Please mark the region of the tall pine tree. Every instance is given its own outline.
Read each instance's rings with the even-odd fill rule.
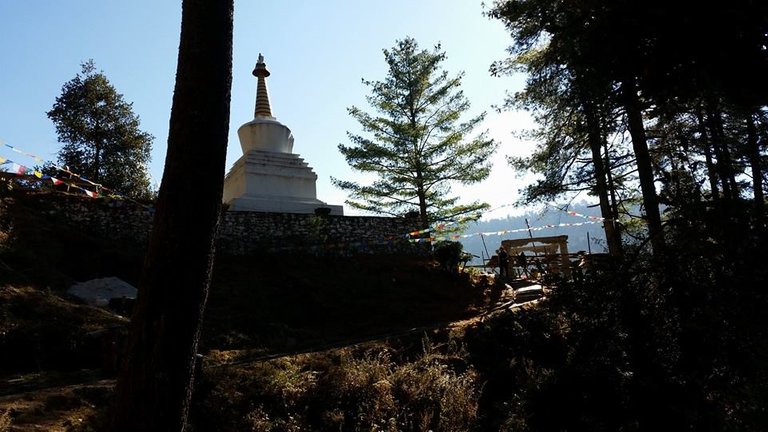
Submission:
[[[432,222],[450,220],[489,207],[484,203],[458,204],[458,197],[451,196],[451,183],[472,184],[486,179],[490,172],[489,157],[498,145],[483,132],[473,138],[467,138],[484,118],[485,113],[461,123],[461,117],[469,108],[470,104],[460,89],[462,74],[452,77],[439,66],[447,57],[438,44],[432,51],[420,50],[416,41],[410,37],[398,41],[392,49],[382,51],[389,68],[388,76],[382,81],[362,81],[372,89],[367,99],[376,114],[370,114],[354,106],[348,109],[349,114],[358,121],[366,135],[348,134],[351,145],[340,144],[338,148],[353,169],[376,175],[377,179],[369,185],[332,178],[334,184],[350,193],[349,206],[376,213],[395,215],[418,209],[422,225],[426,227]]]

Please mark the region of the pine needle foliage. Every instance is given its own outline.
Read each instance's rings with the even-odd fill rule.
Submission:
[[[460,218],[488,207],[486,203],[476,202],[460,205],[458,197],[451,195],[451,184],[472,184],[486,179],[490,172],[491,163],[488,157],[497,149],[497,144],[487,136],[487,131],[471,137],[472,131],[484,120],[485,112],[464,122],[461,117],[471,106],[460,88],[463,72],[451,77],[440,65],[447,58],[439,44],[432,50],[421,50],[414,39],[407,37],[397,41],[393,48],[383,50],[389,73],[383,81],[361,81],[372,90],[367,100],[373,111],[367,112],[355,106],[348,109],[348,113],[360,124],[363,134],[348,133],[350,144],[339,144],[338,148],[354,170],[375,176],[375,180],[369,184],[332,178],[333,184],[351,194],[347,204],[355,208],[380,214],[401,215],[410,211],[418,211],[423,225]]]

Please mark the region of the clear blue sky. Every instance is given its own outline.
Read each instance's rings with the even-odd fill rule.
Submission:
[[[259,52],[263,54],[271,74],[268,83],[273,115],[292,130],[295,139],[294,152],[300,154],[318,174],[318,198],[331,204],[342,204],[347,196],[330,184],[330,176],[358,181],[364,177],[351,171],[336,146],[346,140],[346,131],[359,132],[358,125],[345,112],[352,105],[367,109],[365,97],[368,93],[360,78],[379,80],[387,75],[382,49],[392,47],[396,40],[411,35],[426,49],[439,42],[449,57],[443,66],[451,73],[466,72],[462,88],[472,104],[470,116],[487,110],[489,116],[481,129],[487,129],[500,144],[492,176],[479,186],[453,188],[466,201],[481,199],[497,207],[513,202],[522,183],[505,162],[506,154],[523,154],[532,147],[512,134],[532,124],[524,113],[496,113],[491,106],[502,103],[506,91],[521,90],[522,78],[491,78],[488,65],[507,56],[505,49],[512,41],[500,22],[485,18],[481,1],[465,0],[391,0],[386,2],[351,0],[309,0],[235,1],[233,84],[227,170],[242,155],[235,130],[253,117],[256,83],[251,73]],[[159,182],[163,168],[179,38],[181,2],[164,0],[115,1],[111,0],[0,0],[0,15],[4,20],[0,33],[0,59],[2,66],[0,85],[0,140],[53,161],[59,148],[54,127],[45,114],[60,93],[62,84],[80,72],[80,63],[91,58],[141,118],[141,129],[155,135],[150,172],[155,182]],[[34,162],[0,147],[0,156],[34,165]],[[206,172],[190,173],[190,180],[205,181]],[[501,217],[512,208],[507,207],[486,217]]]

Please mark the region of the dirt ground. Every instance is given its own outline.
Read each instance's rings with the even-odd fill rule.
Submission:
[[[115,381],[113,376],[101,370],[78,370],[67,372],[44,372],[10,375],[4,376],[0,382],[0,432],[44,431],[63,432],[88,431],[97,416],[103,416],[111,396]],[[455,314],[453,308],[443,308],[450,313],[444,316],[430,315],[433,319],[441,320],[434,325],[446,327],[460,327],[473,324],[483,319],[486,314],[503,307],[510,307],[515,301],[515,290],[529,285],[529,283],[519,282],[507,286],[499,285],[494,295],[489,287],[485,293],[483,304],[471,304],[470,313]],[[231,355],[227,350],[215,350],[209,355],[220,357],[216,361],[236,359],[237,355]],[[528,294],[527,300],[534,298]],[[301,346],[294,349],[300,352]],[[241,352],[234,349],[232,353]]]
[[[266,255],[245,257],[217,256],[199,349],[208,362],[219,363],[248,358],[306,352],[433,326],[465,325],[480,319],[481,315],[511,301],[514,290],[479,272],[447,273],[428,257],[392,255],[385,256],[327,257]],[[86,236],[73,228],[19,206],[9,206],[0,205],[0,395],[0,431],[87,431],[92,416],[103,413],[111,394],[115,375],[113,357],[105,355],[105,348],[124,339],[105,339],[105,335],[123,337],[127,332],[127,317],[80,303],[65,294],[67,288],[77,281],[116,276],[136,286],[143,261],[143,251],[105,239]]]
[[[105,379],[83,384],[76,384],[37,390],[31,392],[0,397],[0,431],[37,431],[60,432],[86,430],[91,418],[98,414],[110,397],[115,381],[111,379]]]

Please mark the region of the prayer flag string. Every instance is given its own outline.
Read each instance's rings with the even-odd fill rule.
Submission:
[[[447,229],[452,226],[460,224],[465,222],[474,221],[480,218],[480,214],[476,214],[467,216],[460,218],[455,221],[441,222],[424,229],[411,232],[403,235],[408,238],[436,231],[443,231]]]
[[[72,182],[68,182],[48,176],[39,171],[34,170],[4,157],[0,156],[0,165],[11,163],[12,165],[10,172],[19,175],[33,175],[39,179],[46,180],[51,179],[54,185],[64,184],[82,191],[88,196],[92,198],[96,198],[102,196],[109,196],[113,198],[125,200],[133,202],[147,208],[151,207],[123,195],[114,190],[92,181],[85,177],[68,169],[67,167],[62,167],[50,162],[51,166],[61,172],[69,174],[70,178],[76,178],[96,188],[94,191],[84,188]],[[14,146],[11,145],[0,139],[0,144],[8,148],[17,153],[31,158],[37,162],[46,162],[43,158]]]
[[[454,241],[479,235],[488,236],[502,235],[564,227],[571,227],[599,223],[611,220],[605,218],[581,214],[574,211],[564,210],[555,204],[547,203],[547,205],[570,215],[587,219],[585,222],[573,223],[548,224],[538,227],[513,229],[490,232],[481,232],[466,234],[439,235],[419,238],[414,237],[430,233],[439,233],[459,224],[479,219],[480,213],[460,218],[454,221],[441,222],[424,229],[413,231],[403,235],[389,237],[379,242],[359,242],[332,244],[326,244],[322,247],[336,248],[341,247],[366,247],[374,245],[391,245],[398,239],[404,239],[412,243],[426,243],[438,241]],[[76,178],[97,189],[93,191],[82,187],[73,182],[47,175],[41,172],[4,157],[0,155],[0,166],[11,164],[10,173],[18,175],[29,175],[41,180],[51,180],[52,184],[56,186],[64,184],[68,186],[82,191],[91,198],[96,198],[104,195],[102,191],[109,192],[109,196],[114,198],[128,200],[146,207],[151,207],[119,194],[113,190],[91,180],[64,167],[51,163],[51,166],[63,173],[69,174],[71,178]],[[37,162],[46,162],[43,158],[6,143],[0,139],[0,144],[19,154],[26,156]],[[515,205],[510,203],[493,208],[488,212]]]
[[[538,227],[504,230],[489,232],[480,232],[460,235],[440,236],[425,238],[419,238],[409,239],[410,242],[416,243],[440,241],[455,241],[463,238],[467,238],[480,235],[485,236],[491,236],[511,234],[515,233],[533,231],[539,231],[548,229],[581,226],[589,224],[593,224],[602,223],[602,221],[587,221],[583,222],[571,223],[549,224],[543,225]]]
[[[579,217],[590,220],[597,221],[612,221],[611,219],[607,219],[602,217],[587,215],[575,212],[576,211],[565,210],[559,206],[549,203],[545,203],[549,206],[567,214],[573,216]]]

